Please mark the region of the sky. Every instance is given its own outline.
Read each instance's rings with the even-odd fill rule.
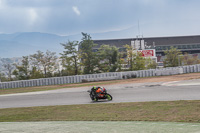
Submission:
[[[0,33],[9,34],[19,32],[37,32],[50,33],[60,35],[73,35],[80,34],[83,32],[94,35],[96,39],[113,38],[126,38],[135,37],[139,35],[146,37],[177,36],[192,35],[200,35],[200,0],[0,0]]]

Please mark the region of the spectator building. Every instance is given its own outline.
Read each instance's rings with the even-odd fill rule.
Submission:
[[[186,53],[191,54],[195,56],[199,56],[197,57],[200,58],[200,35],[195,35],[191,36],[181,36],[163,37],[146,37],[134,38],[120,39],[116,39],[98,40],[94,40],[94,43],[99,45],[95,46],[97,47],[94,47],[94,51],[98,50],[98,48],[102,45],[106,45],[115,46],[119,48],[119,51],[124,51],[125,49],[123,46],[127,44],[129,45],[133,45],[135,42],[139,42],[139,46],[138,44],[137,47],[134,47],[138,50],[149,49],[155,49],[156,56],[157,58],[157,62],[162,62],[165,55],[164,52],[166,50],[171,48],[169,47],[174,47],[181,51],[183,54]]]

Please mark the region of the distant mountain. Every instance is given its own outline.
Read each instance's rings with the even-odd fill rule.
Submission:
[[[67,36],[61,36],[54,34],[45,33],[37,32],[17,32],[19,33],[7,34],[0,34],[0,58],[7,58],[18,57],[27,56],[35,53],[39,50],[44,52],[48,50],[52,52],[56,52],[58,56],[64,49],[60,44],[61,43],[65,43],[69,41],[67,40],[74,41],[79,41],[83,38],[82,37],[81,33],[79,34]],[[106,39],[126,38],[127,34],[131,32],[131,28],[126,30],[119,31],[115,31],[100,33],[89,33],[93,40]]]
[[[36,32],[21,32],[23,33],[5,34],[0,34],[0,58],[7,58],[18,57],[27,56],[34,53],[39,50],[45,52],[46,50],[50,50],[51,52],[55,52],[58,54],[62,52],[63,50],[63,46],[60,45],[60,43],[65,43],[69,40],[72,41],[76,40],[79,41],[81,36],[80,35],[68,36],[61,36],[53,34]]]

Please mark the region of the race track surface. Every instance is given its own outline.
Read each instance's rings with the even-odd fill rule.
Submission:
[[[102,101],[96,102],[92,102],[87,91],[90,87],[69,88],[56,90],[38,92],[24,93],[14,94],[0,95],[0,108],[4,108],[25,107],[40,106],[61,105],[84,104],[112,103],[129,102],[133,102],[156,101],[162,101],[185,100],[200,100],[200,79],[191,80],[174,82],[142,83],[128,84],[124,84],[108,85],[104,86],[113,97],[113,101],[108,102]]]

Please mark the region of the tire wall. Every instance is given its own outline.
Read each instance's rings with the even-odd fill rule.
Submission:
[[[0,82],[0,89],[16,88],[27,87],[41,86],[56,85],[63,84],[76,83],[80,83],[85,81],[88,82],[100,81],[111,80],[127,79],[132,78],[137,78],[148,77],[157,76],[174,75],[186,73],[191,73],[200,72],[200,64],[196,64],[198,65],[181,66],[177,67],[173,67],[158,69],[143,70],[137,71],[133,71],[117,72],[113,72],[94,74],[81,75],[71,76],[56,77],[50,78],[45,78],[29,80],[25,80],[6,82]]]

